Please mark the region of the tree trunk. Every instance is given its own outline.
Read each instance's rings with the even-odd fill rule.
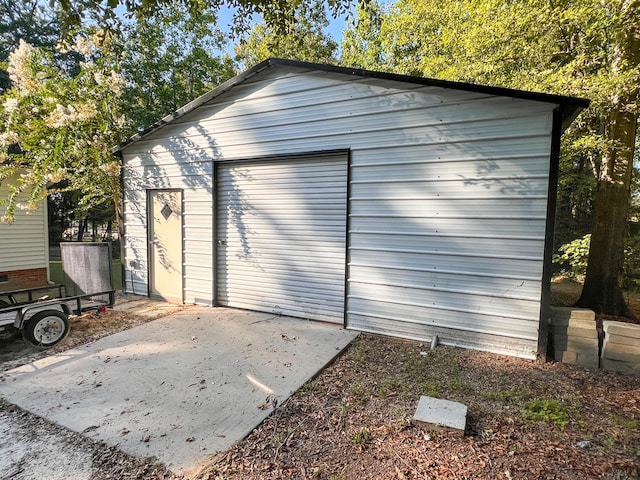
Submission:
[[[87,228],[87,226],[88,222],[86,218],[85,219],[79,220],[78,227],[78,232],[77,239],[78,243],[83,241],[84,234]]]
[[[622,316],[632,316],[625,302],[621,285],[621,277],[624,247],[624,239],[627,232],[627,220],[629,208],[629,190],[623,186],[609,182],[602,182],[598,186],[595,196],[594,224],[591,239],[589,258],[583,290],[577,305],[581,307],[588,308],[598,313]]]
[[[622,90],[614,93],[611,99],[611,110],[605,130],[609,146],[602,156],[594,205],[594,221],[587,269],[583,291],[576,305],[592,309],[599,313],[614,315],[633,316],[623,298],[621,279],[623,270],[624,242],[627,233],[630,204],[630,192],[637,125],[637,115],[638,87],[636,84],[627,91]],[[640,64],[640,17],[637,12],[640,7],[640,0],[623,0],[620,13],[626,27],[615,33],[615,41],[612,49],[614,58],[612,64],[613,77],[626,74]]]

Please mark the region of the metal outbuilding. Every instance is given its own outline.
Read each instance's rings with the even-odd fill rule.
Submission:
[[[528,357],[545,350],[560,134],[589,102],[583,99],[269,58],[161,120],[114,150],[123,163],[123,288],[128,292],[162,297],[179,302],[235,307],[343,324],[347,328],[427,341],[437,334],[440,343]]]

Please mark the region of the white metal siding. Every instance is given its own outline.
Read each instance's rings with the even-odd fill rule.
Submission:
[[[222,164],[218,170],[217,186],[218,190],[218,275],[217,300],[220,305],[250,309],[305,318],[343,323],[344,309],[347,167],[347,154],[334,155],[261,162]]]
[[[521,153],[512,138],[515,133],[505,119],[503,139],[497,138],[477,149],[473,145],[451,144],[439,149],[423,148],[379,149],[352,156],[347,319],[350,328],[420,339],[437,334],[443,343],[457,344],[532,357],[537,347],[537,340],[545,234],[550,138],[543,134],[551,128],[548,115],[531,119],[526,151]]]
[[[177,154],[164,156],[149,152],[131,156],[126,155],[123,170],[124,196],[124,207],[123,218],[125,230],[124,242],[125,252],[124,258],[125,272],[123,287],[126,292],[146,295],[148,291],[148,250],[146,189],[183,189],[183,248],[184,296],[185,302],[209,305],[213,305],[213,189],[212,160],[197,149],[188,156]],[[182,143],[184,149],[189,149],[192,144]]]
[[[531,357],[537,345],[538,320],[540,304],[553,104],[471,92],[278,66],[268,69],[125,149],[125,158],[149,158],[179,176],[180,163],[203,157],[219,161],[241,160],[325,150],[350,149],[352,161],[349,206],[347,325],[352,328],[426,340],[436,333],[446,343]],[[199,270],[205,282],[207,265]],[[185,239],[195,238],[185,230]]]
[[[13,224],[0,223],[0,272],[4,272],[27,269],[48,268],[48,239],[46,206],[44,202],[40,201],[36,210],[31,212],[19,207],[15,211],[15,220]],[[16,179],[8,178],[5,184],[0,184],[0,198],[5,198],[9,195],[7,185]],[[22,194],[17,201],[19,205],[26,205],[28,200],[27,194]],[[0,209],[0,218],[5,212]]]

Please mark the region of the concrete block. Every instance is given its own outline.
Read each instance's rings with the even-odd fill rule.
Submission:
[[[640,346],[640,339],[636,339],[636,338],[617,335],[606,334],[606,338],[609,343],[612,343],[622,345]]]
[[[589,353],[569,351],[562,351],[556,350],[554,353],[554,359],[557,361],[568,364],[590,369],[597,369],[599,366],[600,359],[596,350]]]
[[[598,338],[590,338],[560,335],[553,335],[552,340],[553,348],[556,350],[567,350],[578,351],[587,350],[593,353],[592,350],[598,353],[599,343]]]
[[[603,344],[602,357],[613,360],[640,364],[640,346],[635,346],[612,343],[608,342],[606,336]]]
[[[559,326],[553,325],[553,334],[555,335],[576,337],[589,338],[598,338],[598,332],[596,328],[595,322],[592,329],[583,328],[579,328]]]
[[[584,368],[591,369],[598,369],[600,362],[600,358],[597,352],[589,354],[582,353],[578,353],[576,365]]]
[[[577,360],[577,353],[572,351],[558,350],[554,350],[554,359],[559,362],[571,364],[576,364]]]
[[[419,423],[430,429],[435,429],[448,428],[457,431],[463,436],[466,426],[467,406],[461,403],[424,396],[421,395],[413,420]]]
[[[601,358],[600,363],[601,368],[607,370],[631,374],[638,376],[640,376],[640,364],[636,363],[632,363],[614,360],[609,359],[605,358]]]
[[[552,324],[567,327],[584,328],[588,329],[595,328],[595,314],[592,310],[586,309],[581,309],[569,307],[550,307],[550,319]]]
[[[605,320],[603,323],[603,331],[608,334],[613,335],[618,335],[637,339],[640,343],[640,325],[622,322]]]

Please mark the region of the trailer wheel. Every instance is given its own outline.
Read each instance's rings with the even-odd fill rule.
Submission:
[[[25,324],[23,330],[23,336],[26,341],[38,347],[50,347],[58,343],[65,338],[69,331],[70,325],[66,314],[56,310],[48,310],[35,313]]]

